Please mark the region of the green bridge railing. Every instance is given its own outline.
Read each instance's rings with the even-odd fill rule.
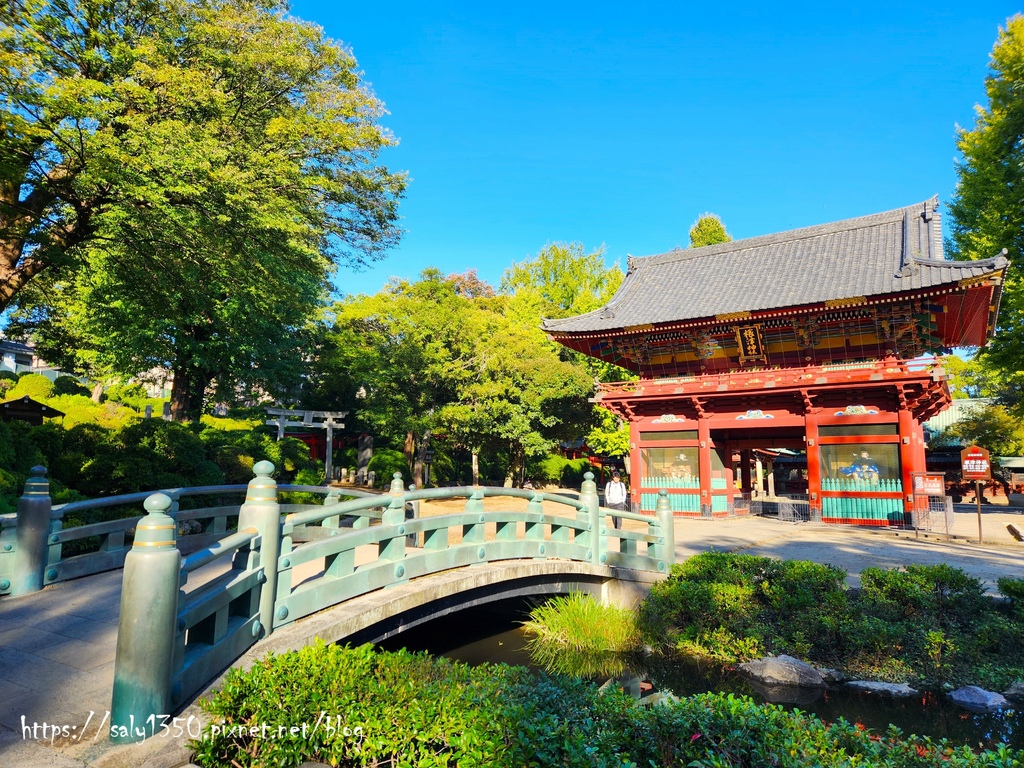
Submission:
[[[124,567],[111,716],[113,741],[135,741],[161,732],[164,717],[174,713],[258,640],[305,616],[371,591],[456,567],[513,559],[557,559],[667,574],[674,560],[674,523],[666,491],[660,493],[655,516],[615,511],[614,516],[644,524],[637,530],[615,529],[610,523],[611,510],[601,507],[592,472],[586,474],[579,498],[511,488],[465,487],[405,491],[397,472],[388,494],[367,494],[342,502],[353,491],[320,487],[276,486],[270,462],[259,462],[241,505],[180,512],[175,501],[187,494],[238,492],[239,486],[210,489],[176,489],[170,493],[134,494],[128,504],[144,498],[145,516],[89,526],[86,535],[114,535],[117,557],[109,556],[114,546],[101,549],[89,566],[65,566],[65,573],[105,569],[115,562]],[[45,472],[37,469],[26,485],[16,519],[9,558],[0,561],[19,583],[12,593],[23,594],[53,582],[60,574],[39,573],[50,568],[51,547],[67,538],[64,530],[55,542]],[[186,519],[205,519],[216,541],[186,556],[179,549],[178,530]],[[463,511],[422,517],[415,516],[420,500],[466,498]],[[317,493],[324,496],[323,505],[281,505],[278,495],[281,491]],[[484,511],[485,497],[525,498],[526,511]],[[237,515],[237,530],[228,533],[225,521]],[[124,535],[133,530],[133,544],[125,550]],[[558,504],[556,515],[543,502]]]

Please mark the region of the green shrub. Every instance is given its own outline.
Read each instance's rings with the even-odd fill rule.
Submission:
[[[40,374],[27,373],[20,376],[16,385],[8,394],[8,398],[16,398],[26,396],[26,395],[36,400],[45,400],[52,396],[54,388],[54,383],[44,376]]]
[[[1000,577],[997,582],[999,589],[1003,596],[1009,599],[1012,609],[1020,616],[1024,619],[1024,579],[1005,577]]]
[[[74,376],[60,376],[53,382],[53,395],[84,395],[88,397],[92,394],[89,389],[81,384]]]
[[[106,388],[103,394],[105,402],[112,402],[119,403],[132,408],[137,411],[143,411],[148,396],[146,390],[141,384],[135,383],[119,383]]]
[[[779,561],[753,556],[711,552],[699,555],[673,568],[668,580],[655,585],[640,609],[639,624],[647,641],[692,656],[729,664],[768,652],[790,654],[807,660],[841,667],[858,676],[898,681],[975,683],[983,673],[985,679],[1010,681],[1014,670],[1024,664],[1024,616],[1002,610],[984,597],[979,580],[945,564],[889,570],[868,568],[861,572],[861,587],[856,594],[845,590],[843,570],[804,561]]]
[[[403,453],[389,449],[376,449],[368,465],[368,471],[373,471],[375,475],[374,485],[378,488],[387,489],[392,481],[394,473],[399,472],[403,481],[403,487],[407,487],[411,481],[411,477],[407,461]]]
[[[199,740],[191,743],[199,766],[300,766],[305,760],[345,766],[572,766],[775,766],[791,768],[869,765],[884,768],[999,766],[1006,768],[1022,766],[1024,752],[1007,748],[978,753],[914,737],[906,738],[894,727],[884,734],[872,734],[841,719],[830,726],[813,716],[729,695],[707,694],[647,707],[614,688],[600,692],[595,684],[503,666],[471,666],[407,652],[375,653],[369,647],[343,648],[318,644],[296,652],[266,658],[245,671],[231,669],[222,687],[201,704],[212,717]]]

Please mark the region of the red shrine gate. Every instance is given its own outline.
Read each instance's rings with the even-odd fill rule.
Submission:
[[[751,492],[749,451],[775,448],[806,452],[808,513],[825,521],[877,525],[902,524],[913,502],[911,473],[926,471],[922,423],[949,405],[950,396],[940,364],[931,356],[959,346],[982,346],[994,332],[1001,284],[1008,262],[1003,255],[972,262],[950,262],[943,258],[935,199],[907,208],[811,228],[631,260],[624,284],[606,307],[579,317],[546,321],[544,327],[561,344],[637,372],[639,381],[601,385],[596,401],[630,422],[631,497],[639,510],[653,511],[659,489],[666,489],[676,515],[713,516],[729,514],[742,492]],[[741,455],[737,478],[731,457]]]

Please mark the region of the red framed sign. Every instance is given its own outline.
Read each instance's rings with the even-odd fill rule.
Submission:
[[[961,451],[962,475],[963,480],[991,480],[991,474],[990,451],[975,445],[973,445]]]
[[[928,473],[916,472],[912,473],[913,485],[913,492],[916,495],[933,496],[945,496],[945,488],[944,473]]]

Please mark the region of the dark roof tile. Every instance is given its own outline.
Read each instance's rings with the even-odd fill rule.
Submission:
[[[602,331],[632,326],[699,319],[729,313],[818,304],[837,299],[888,294],[943,285],[1005,269],[1009,261],[1003,256],[970,262],[944,260],[937,197],[923,203],[863,217],[704,247],[630,259],[630,269],[621,287],[606,307],[575,317],[544,321],[544,330],[567,333]]]

